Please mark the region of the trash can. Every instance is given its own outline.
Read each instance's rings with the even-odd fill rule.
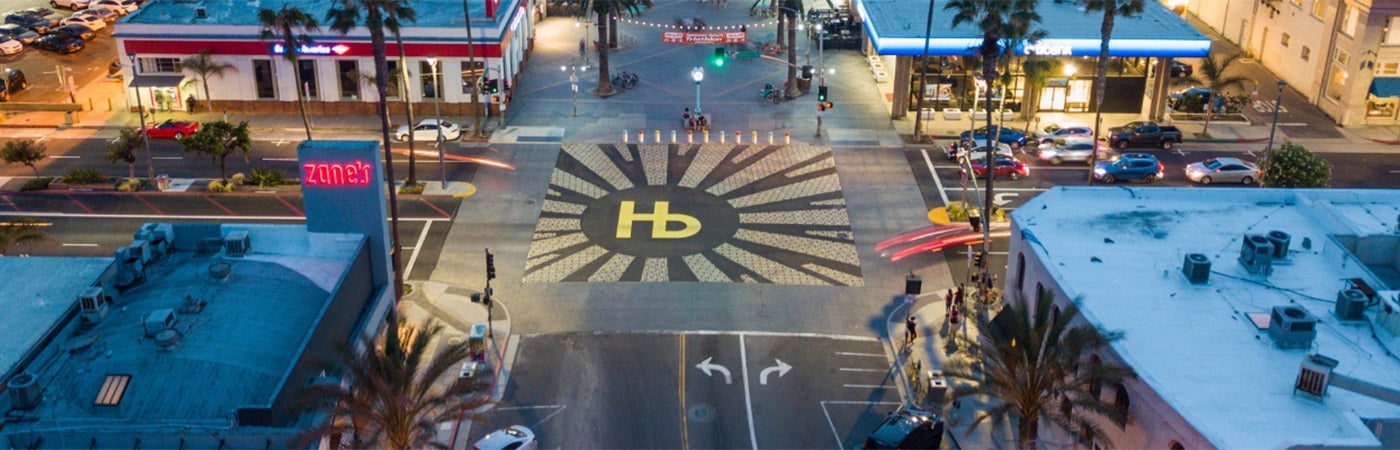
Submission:
[[[928,383],[927,396],[925,400],[928,403],[941,405],[943,402],[948,390],[946,378],[942,377],[942,374],[937,372],[930,372],[928,378]]]
[[[157,175],[155,180],[156,186],[159,191],[165,191],[169,188],[170,184],[170,179],[167,173]]]
[[[812,78],[807,78],[797,77],[796,79],[797,85],[799,90],[805,93],[809,91],[811,86]]]

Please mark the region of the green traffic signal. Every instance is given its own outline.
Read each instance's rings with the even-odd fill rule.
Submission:
[[[714,55],[712,58],[712,64],[717,67],[721,67],[725,64],[726,56],[726,50],[722,47],[716,47],[714,50]]]

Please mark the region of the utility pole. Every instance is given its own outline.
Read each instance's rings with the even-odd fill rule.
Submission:
[[[148,167],[148,182],[155,184],[155,178],[152,154],[149,145],[149,139],[147,135],[145,117],[141,94],[139,87],[136,83],[138,69],[136,53],[130,51],[127,55],[131,63],[132,77],[132,86],[135,90],[135,94],[138,104],[138,114],[141,126],[143,145],[146,151],[146,160]]]

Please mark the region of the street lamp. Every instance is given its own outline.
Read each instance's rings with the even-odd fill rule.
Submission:
[[[1265,152],[1265,168],[1270,162],[1270,158],[1273,148],[1275,134],[1278,122],[1278,117],[1281,104],[1281,97],[1283,89],[1286,87],[1287,83],[1282,80],[1277,81],[1278,91],[1276,95],[1276,100],[1272,120],[1268,143]]]
[[[825,86],[824,47],[824,24],[819,22],[814,25],[818,42],[818,87],[819,94]],[[826,99],[818,97],[818,102],[817,115],[816,138],[820,139],[823,120],[822,112],[824,103]],[[922,103],[918,106],[922,109]]]
[[[447,185],[444,156],[445,149],[443,132],[442,131],[443,123],[440,111],[440,104],[445,93],[439,82],[437,67],[438,59],[434,56],[430,56],[426,59],[430,66],[433,86],[436,95],[435,108],[435,116],[439,122],[436,124],[438,155],[440,168],[441,182],[441,188],[446,189]]]
[[[143,145],[146,151],[146,157],[148,168],[148,181],[155,184],[155,179],[153,163],[153,159],[149,145],[149,139],[145,130],[146,126],[144,108],[139,87],[136,83],[137,79],[137,61],[135,52],[128,52],[127,55],[131,63],[132,77],[132,87],[136,90],[135,94],[138,104],[138,115],[142,131],[142,139]]]
[[[696,91],[696,99],[695,114],[698,115],[701,113],[700,98],[700,89],[701,83],[704,77],[704,69],[700,66],[695,66],[691,72],[691,78],[695,81]]]
[[[584,60],[585,64],[589,62],[587,54],[587,38],[589,34],[589,29],[592,24],[584,19],[587,17],[581,17],[580,20],[576,20],[574,24],[575,28],[582,28],[582,35],[579,42],[579,58]]]
[[[561,67],[561,71],[566,71],[570,72],[569,80],[571,84],[572,98],[573,117],[577,117],[577,95],[579,90],[577,72],[586,71],[589,67],[586,65],[579,65],[576,60],[571,60],[570,64]]]

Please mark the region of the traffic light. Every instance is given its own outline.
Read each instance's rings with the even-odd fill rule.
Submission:
[[[802,78],[807,79],[812,78],[814,72],[813,70],[813,66],[809,65],[803,65],[801,69]]]
[[[827,102],[828,94],[828,90],[827,86],[819,86],[817,100],[820,102]],[[809,68],[811,66],[806,66]]]
[[[973,267],[979,267],[977,268],[983,267],[984,259],[984,254],[979,252],[973,254]]]
[[[726,56],[726,51],[724,47],[715,47],[711,63],[716,67],[721,67],[725,64]]]
[[[494,265],[494,255],[488,251],[486,253],[487,279],[490,280],[496,278],[496,273]]]
[[[499,92],[499,79],[488,78],[484,80],[485,88],[486,93],[494,94]]]

